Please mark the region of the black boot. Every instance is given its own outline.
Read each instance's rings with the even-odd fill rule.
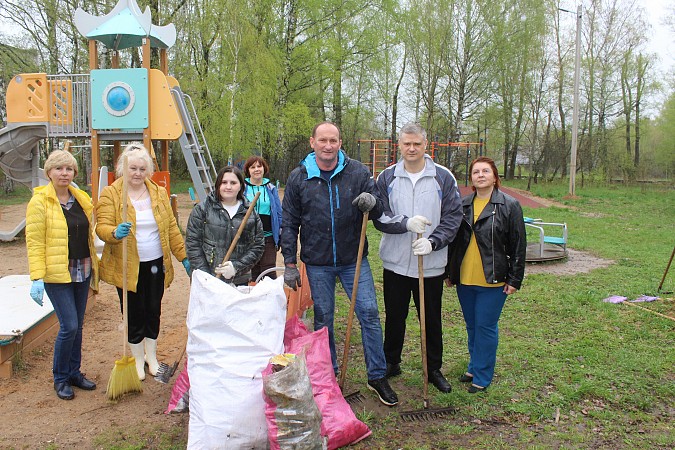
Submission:
[[[429,382],[435,386],[439,391],[443,393],[447,393],[451,392],[451,386],[439,369],[435,369],[429,373]]]

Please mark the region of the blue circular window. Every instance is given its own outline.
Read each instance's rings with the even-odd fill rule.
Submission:
[[[129,92],[124,88],[120,86],[116,86],[109,91],[107,97],[107,101],[110,108],[116,111],[123,111],[129,106],[131,98]]]
[[[119,81],[111,83],[104,89],[102,99],[103,105],[107,112],[112,115],[117,117],[126,115],[132,110],[135,103],[135,97],[133,89],[126,83]]]

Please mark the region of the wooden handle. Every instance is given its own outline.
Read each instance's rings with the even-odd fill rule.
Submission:
[[[358,290],[358,284],[360,276],[361,264],[365,245],[365,241],[369,215],[369,212],[363,213],[363,217],[356,264],[351,300],[348,318],[343,357],[340,374],[339,386],[341,390],[343,389],[346,376],[347,367],[350,344],[351,332],[353,322],[353,318]]]
[[[122,258],[123,274],[122,286],[123,318],[123,356],[126,357],[128,334],[127,328],[128,326],[128,289],[127,280],[128,270],[127,266],[128,260],[128,248],[127,235],[122,240]],[[126,156],[123,156],[122,198],[122,221],[123,223],[127,222],[128,198],[128,184],[127,180],[128,174],[128,160]]]
[[[664,282],[667,274],[669,270],[674,257],[675,257],[675,247],[674,247],[672,252],[670,258],[658,287],[657,292],[660,292]]]
[[[254,209],[256,203],[260,195],[260,191],[258,191],[251,202],[243,219],[233,239],[223,260],[221,264],[223,264],[228,261],[235,248],[238,241],[244,230],[248,220]],[[218,274],[218,278],[222,277]]]
[[[423,255],[418,255],[418,279],[419,283],[418,288],[419,292],[420,314],[421,344],[423,375],[423,405],[426,410],[428,407],[428,370],[427,363],[426,340],[426,318],[425,305],[424,284]],[[421,239],[423,234],[419,233],[417,235],[417,239]]]
[[[641,309],[659,316],[670,320],[675,321],[675,317],[672,317],[644,307],[632,302],[625,301],[621,303],[628,305]]]

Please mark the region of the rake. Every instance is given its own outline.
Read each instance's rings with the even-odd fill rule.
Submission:
[[[439,408],[430,408],[428,397],[428,374],[426,344],[426,321],[423,268],[423,255],[418,255],[419,298],[420,310],[421,347],[423,374],[423,409],[410,411],[401,412],[400,416],[403,421],[411,422],[418,421],[426,421],[444,417],[455,412],[457,410],[451,407]],[[417,239],[422,238],[422,233],[417,233]]]
[[[671,291],[661,291],[664,282],[667,274],[669,270],[674,257],[675,257],[675,247],[674,247],[667,265],[662,278],[660,282],[658,287],[657,292],[665,294],[670,294],[673,292]]]
[[[339,387],[343,392],[347,369],[351,334],[353,319],[358,290],[358,286],[361,268],[361,261],[363,256],[369,213],[364,211],[363,216],[358,251],[351,300],[348,316],[347,327],[345,339],[345,343],[342,363],[340,371]],[[350,404],[362,402],[366,399],[358,390],[344,396],[345,400]]]

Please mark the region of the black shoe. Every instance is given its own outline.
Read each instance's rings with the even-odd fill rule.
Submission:
[[[71,386],[68,382],[62,382],[60,383],[54,383],[54,388],[59,398],[65,400],[70,400],[74,398],[74,394],[73,390]]]
[[[469,388],[468,391],[468,392],[472,394],[477,393],[485,392],[487,388],[485,387],[480,387],[472,384]]]
[[[96,383],[88,379],[81,373],[76,377],[70,379],[70,384],[81,389],[86,390],[96,390]]]
[[[371,390],[377,393],[379,398],[382,403],[388,406],[393,406],[398,404],[398,399],[396,394],[390,386],[385,376],[384,377],[376,380],[368,380],[367,387]]]
[[[451,392],[451,386],[439,369],[431,371],[428,376],[429,378],[429,382],[435,386],[439,391],[443,393],[447,393]]]
[[[473,381],[473,376],[465,373],[465,374],[459,377],[459,381],[464,383],[468,383]]]
[[[398,363],[394,364],[390,363],[387,363],[387,368],[385,377],[388,378],[394,377],[399,375],[402,373],[401,371],[400,364]]]

